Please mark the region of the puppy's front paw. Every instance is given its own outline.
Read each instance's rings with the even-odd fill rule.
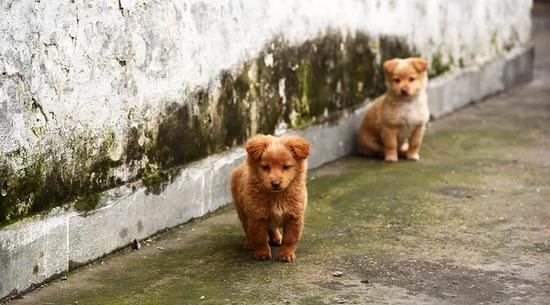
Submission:
[[[418,161],[420,158],[418,153],[414,153],[412,154],[407,154],[407,160],[416,161]]]
[[[278,261],[285,262],[292,262],[295,260],[296,256],[294,252],[280,252],[278,257]]]
[[[261,260],[270,260],[272,257],[270,251],[255,251],[254,255],[256,259]]]

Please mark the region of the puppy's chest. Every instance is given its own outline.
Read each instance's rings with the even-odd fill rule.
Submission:
[[[285,215],[287,211],[286,212],[286,207],[283,200],[278,200],[273,202],[272,201],[271,206],[270,217],[273,223],[282,223]]]
[[[394,118],[398,124],[404,126],[409,126],[411,127],[420,125],[425,123],[427,119],[426,116],[426,112],[421,110],[418,104],[413,103],[405,104],[400,106],[396,111]]]
[[[275,200],[271,202],[269,219],[270,218],[271,225],[277,227],[283,225],[285,220],[289,217],[297,217],[305,208],[306,203],[304,198],[297,197],[292,199],[286,198],[283,200]]]

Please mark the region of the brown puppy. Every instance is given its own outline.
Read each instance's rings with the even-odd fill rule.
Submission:
[[[428,80],[427,73],[428,63],[422,58],[408,58],[406,59],[394,59],[387,61],[383,64],[387,93],[376,99],[373,104],[369,107],[358,132],[357,139],[359,153],[371,156],[383,156],[386,162],[397,162],[399,154],[409,160],[419,160],[419,149],[422,142],[426,124],[429,119],[429,114],[426,89]]]
[[[279,261],[290,262],[294,260],[297,243],[300,238],[304,222],[304,214],[307,203],[306,177],[307,169],[307,158],[310,152],[309,144],[302,138],[295,136],[276,137],[263,135],[258,135],[249,139],[246,143],[247,159],[236,168],[232,175],[231,190],[239,218],[246,235],[244,245],[245,249],[254,251],[255,258],[262,260],[271,259],[271,250],[268,244],[268,235],[272,244],[281,246],[278,257]],[[284,235],[279,231],[282,226]]]

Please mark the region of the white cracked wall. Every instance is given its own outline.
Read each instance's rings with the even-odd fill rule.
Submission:
[[[148,1],[114,0],[108,1],[53,0],[45,1],[23,0],[0,0],[0,162],[18,171],[35,161],[37,155],[55,156],[63,155],[69,163],[79,161],[71,156],[69,145],[88,145],[98,151],[107,131],[113,133],[114,147],[108,152],[112,160],[119,160],[126,144],[125,138],[130,127],[139,125],[155,131],[155,123],[167,102],[187,103],[189,91],[201,86],[215,92],[221,70],[238,70],[241,63],[257,56],[266,43],[281,35],[293,45],[323,35],[329,28],[344,33],[362,32],[372,35],[386,34],[401,36],[428,58],[439,57],[443,65],[450,64],[456,68],[481,64],[511,49],[528,44],[530,37],[530,18],[531,0],[414,0],[375,1],[371,0],[315,0],[245,1],[166,0]],[[116,175],[124,182],[136,175],[136,169],[122,166],[114,170]],[[79,144],[81,137],[93,140]],[[148,141],[143,133],[139,143]]]

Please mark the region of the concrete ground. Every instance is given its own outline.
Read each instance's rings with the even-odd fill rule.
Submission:
[[[186,224],[143,242],[141,250],[125,250],[70,274],[63,280],[57,280],[10,303],[14,305],[29,304],[375,304],[550,304],[550,34],[550,24],[539,19],[538,28],[546,26],[545,31],[536,31],[536,61],[535,80],[530,84],[491,98],[431,123],[419,163],[403,162],[392,164],[356,157],[349,157],[310,172],[309,181],[310,198],[303,237],[294,263],[254,261],[251,253],[240,249],[243,236],[234,208],[229,207],[204,218]]]

